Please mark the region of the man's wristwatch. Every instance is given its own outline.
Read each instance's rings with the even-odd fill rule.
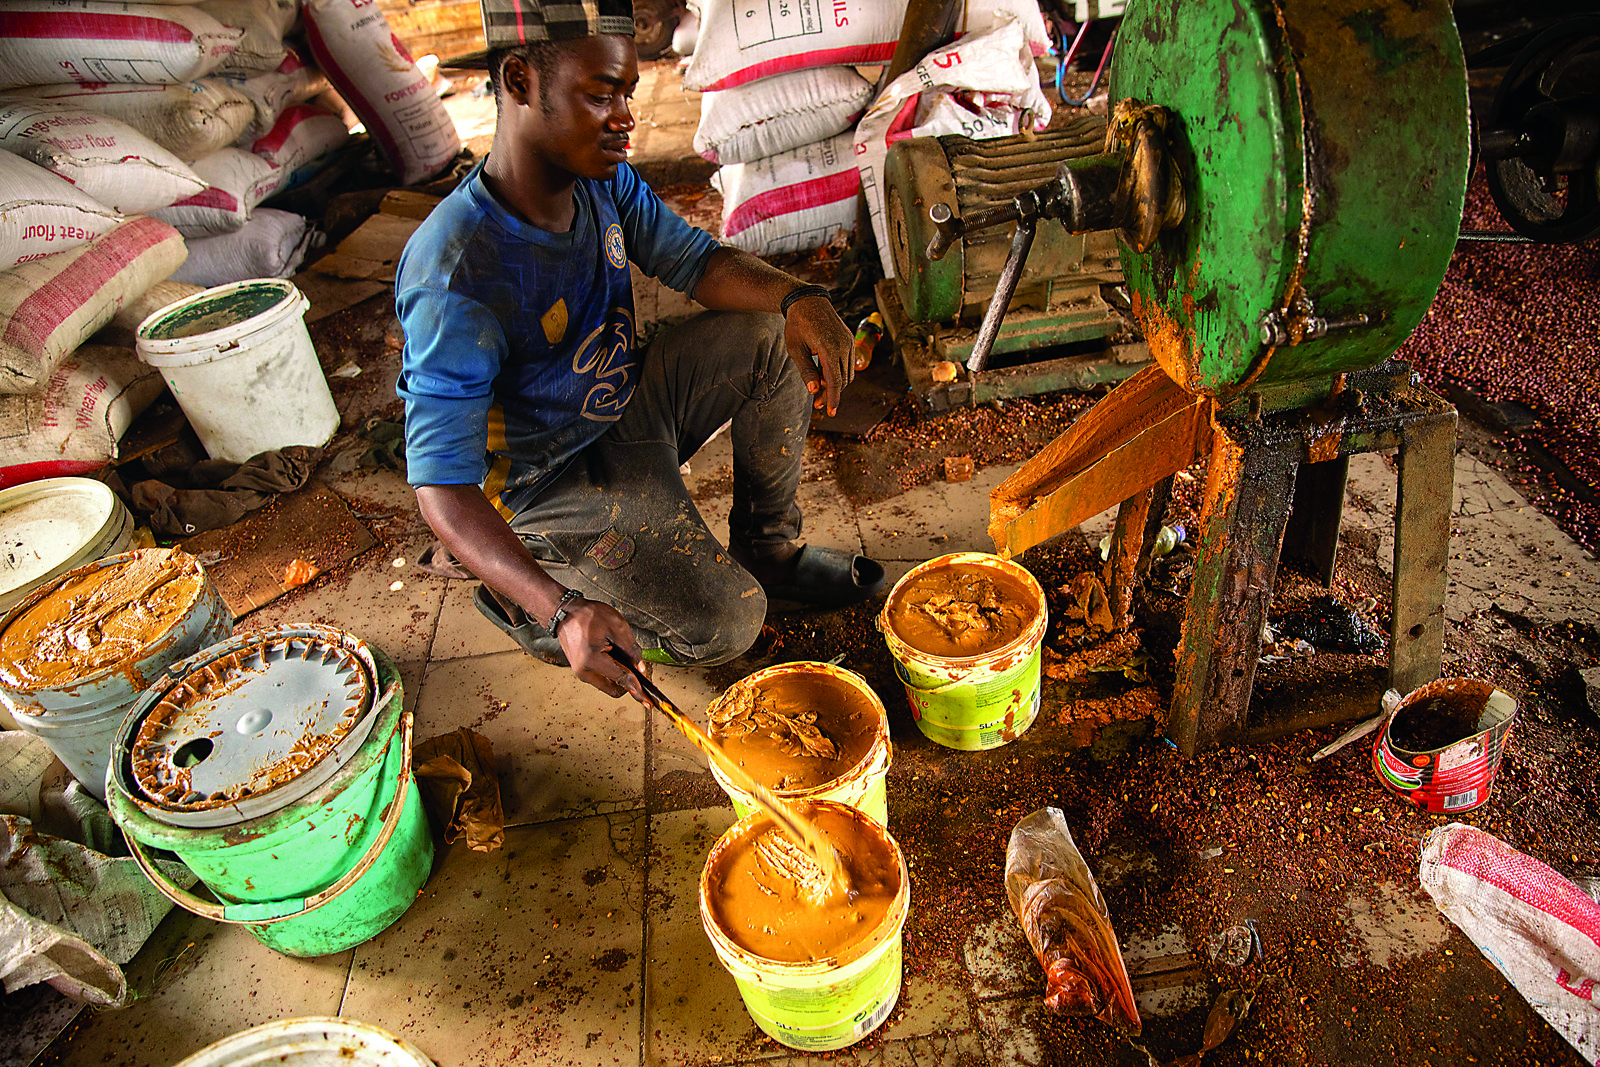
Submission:
[[[584,599],[583,595],[577,590],[568,588],[562,595],[553,614],[545,627],[550,636],[555,636],[559,625],[569,614],[568,605]]]

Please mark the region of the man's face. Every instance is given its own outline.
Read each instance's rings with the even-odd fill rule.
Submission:
[[[628,103],[638,83],[637,55],[631,38],[611,35],[583,39],[561,53],[548,76],[548,84],[539,85],[539,75],[528,72],[529,91],[519,111],[518,139],[533,153],[576,177],[604,180],[614,177],[618,164],[625,161],[633,119]]]

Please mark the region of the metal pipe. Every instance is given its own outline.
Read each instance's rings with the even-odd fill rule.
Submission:
[[[1023,213],[1012,240],[1009,255],[999,277],[995,293],[986,309],[967,367],[971,373],[985,370],[1002,320],[1016,289],[1036,232],[1037,218],[1033,213]]]

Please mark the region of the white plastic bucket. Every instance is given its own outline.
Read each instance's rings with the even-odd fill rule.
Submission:
[[[433,1067],[433,1061],[411,1044],[378,1027],[349,1019],[330,1017],[307,1017],[274,1021],[239,1032],[214,1043],[178,1063],[175,1067]]]
[[[133,518],[107,485],[90,478],[63,477],[31,482],[0,491],[0,613],[10,609],[34,588],[82,564],[124,551],[131,540]]]
[[[253,279],[212,288],[160,309],[141,322],[136,335],[139,357],[159,370],[211,458],[243,463],[259,453],[294,445],[322,446],[338,428],[340,418],[303,320],[310,303],[293,283],[279,279]]]
[[[0,669],[0,695],[19,729],[39,737],[88,791],[103,800],[106,771],[121,719],[140,693],[170,665],[231,634],[233,618],[215,589],[203,576],[194,597],[160,632],[151,633],[146,642],[119,660],[78,675],[41,682],[9,680]],[[149,549],[132,552],[88,563],[37,587],[0,619],[0,635],[63,584],[102,568],[128,565]],[[180,550],[173,553],[189,560]]]

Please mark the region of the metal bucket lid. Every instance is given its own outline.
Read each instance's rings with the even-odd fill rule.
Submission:
[[[128,512],[107,485],[88,478],[54,478],[23,484],[0,492],[0,612],[10,608],[30,590],[50,578],[114,550],[118,535],[129,520]]]
[[[135,723],[124,725],[124,740],[130,752],[130,797],[153,818],[172,825],[207,827],[226,825],[277,811],[312,794],[353,757],[372,728],[376,668],[370,652],[361,640],[334,630],[290,628],[232,639],[183,664],[184,676],[153,701]]]

